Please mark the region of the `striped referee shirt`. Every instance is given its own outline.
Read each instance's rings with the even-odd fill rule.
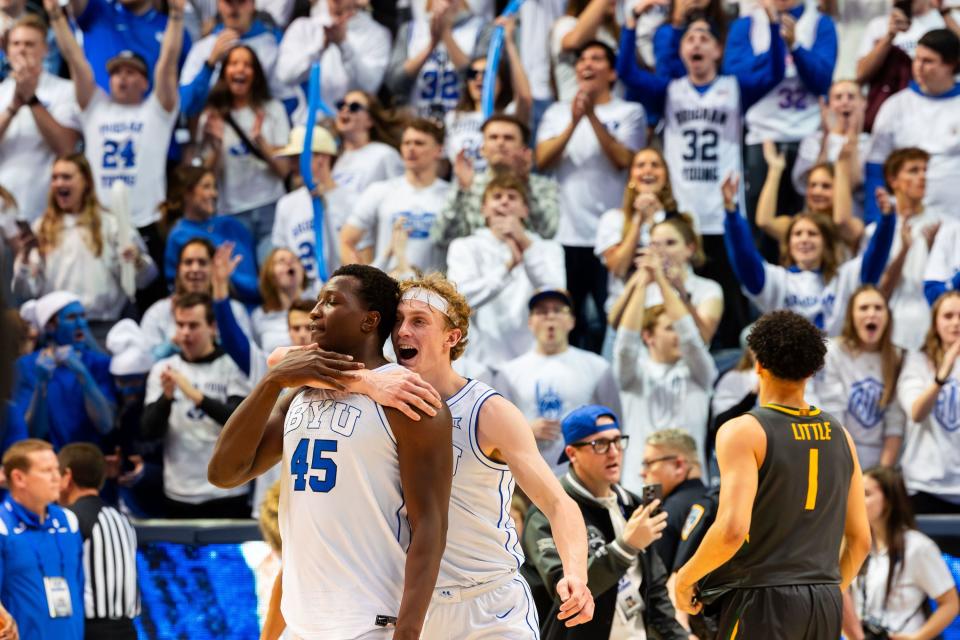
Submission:
[[[133,618],[140,614],[140,602],[136,564],[137,539],[135,530],[125,516],[96,496],[84,496],[69,507],[77,516],[83,540],[84,588],[85,618],[90,619],[106,619]]]

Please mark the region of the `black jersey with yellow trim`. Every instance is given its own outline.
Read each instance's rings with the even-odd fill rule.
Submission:
[[[732,559],[706,577],[701,583],[701,592],[705,597],[732,588],[749,588],[789,585],[840,583],[839,556],[845,521],[847,497],[854,465],[851,451],[841,424],[831,415],[815,407],[801,409],[768,403],[747,413],[758,421],[766,436],[766,454],[758,472],[758,487],[752,510],[750,530],[746,540]]]

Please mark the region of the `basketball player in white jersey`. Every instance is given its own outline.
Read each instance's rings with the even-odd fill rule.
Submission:
[[[209,481],[218,486],[232,487],[258,476],[282,460],[280,515],[283,566],[281,610],[291,636],[297,640],[378,639],[417,640],[433,593],[445,541],[453,467],[450,412],[444,407],[416,422],[399,411],[378,405],[369,396],[345,393],[344,376],[361,367],[377,371],[394,368],[383,356],[382,348],[397,313],[398,284],[373,266],[350,265],[338,269],[323,287],[311,316],[311,335],[318,348],[290,351],[261,381],[224,426],[208,468]],[[297,389],[277,402],[283,388]],[[321,383],[334,391],[310,387]]]
[[[563,577],[555,587],[562,601],[559,617],[569,627],[591,620],[594,602],[586,584],[587,539],[583,518],[576,504],[567,496],[537,448],[533,434],[520,410],[484,383],[463,378],[452,369],[451,362],[465,350],[470,308],[452,283],[435,273],[423,278],[401,282],[402,294],[392,338],[399,364],[413,370],[445,398],[453,418],[454,466],[447,541],[434,596],[423,631],[423,640],[466,640],[482,638],[537,640],[539,636],[537,615],[527,583],[516,573],[524,559],[518,535],[509,511],[515,482],[549,518],[563,567]]]

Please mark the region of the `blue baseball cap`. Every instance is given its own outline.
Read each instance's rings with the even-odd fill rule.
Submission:
[[[603,405],[583,405],[572,411],[562,420],[561,426],[565,445],[569,445],[580,441],[594,434],[611,429],[620,429],[619,421],[613,410]],[[597,426],[597,419],[608,415],[614,422]],[[564,449],[557,462],[559,464],[569,460]]]

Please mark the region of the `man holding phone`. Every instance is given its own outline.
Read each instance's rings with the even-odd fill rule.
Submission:
[[[657,554],[644,552],[646,548],[661,537],[667,515],[658,511],[660,499],[647,502],[619,485],[623,456],[630,437],[621,433],[618,418],[610,408],[600,405],[585,405],[569,413],[562,422],[565,448],[557,464],[570,460],[570,468],[560,483],[580,508],[587,528],[590,559],[587,585],[595,599],[596,607],[592,621],[569,630],[555,617],[560,601],[554,598],[553,611],[542,619],[547,621],[541,632],[542,640],[619,638],[638,639],[647,637],[649,631],[664,640],[686,640],[688,634],[675,619],[675,611],[666,590],[667,572]],[[552,596],[553,586],[562,575],[562,566],[547,518],[534,506],[527,517],[523,531],[523,544],[527,561],[535,567]]]

